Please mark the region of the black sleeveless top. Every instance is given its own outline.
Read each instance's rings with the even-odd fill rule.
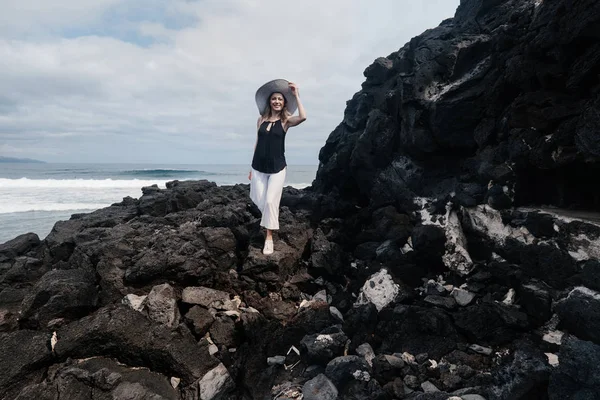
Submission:
[[[261,124],[258,130],[258,138],[252,162],[252,168],[259,172],[268,173],[278,173],[286,167],[285,152],[285,133],[281,120],[273,121],[269,131],[267,131],[268,125],[272,122],[265,121]]]

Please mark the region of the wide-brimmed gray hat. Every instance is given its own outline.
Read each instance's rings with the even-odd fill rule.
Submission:
[[[277,79],[266,83],[257,90],[255,97],[256,103],[260,114],[263,115],[269,106],[269,101],[271,94],[276,93],[274,92],[281,93],[285,98],[286,102],[285,106],[292,115],[297,110],[297,101],[289,86],[289,81],[282,79]]]

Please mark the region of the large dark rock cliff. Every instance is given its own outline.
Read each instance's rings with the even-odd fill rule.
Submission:
[[[594,183],[600,171],[599,109],[600,105],[600,3],[594,0],[551,1],[537,0],[486,1],[461,1],[455,17],[413,39],[398,51],[378,59],[365,70],[366,79],[361,90],[348,102],[343,121],[330,136],[320,153],[320,167],[314,187],[323,192],[337,191],[343,198],[353,198],[360,205],[393,204],[403,209],[409,209],[415,196],[452,196],[452,201],[467,206],[486,202],[496,208],[542,204],[581,209],[600,209],[600,187]]]
[[[600,399],[597,367],[600,360],[600,191],[596,176],[600,167],[600,3],[590,0],[463,0],[455,16],[367,68],[364,86],[349,102],[343,119],[320,152],[321,165],[312,189],[284,189],[274,255],[262,256],[263,237],[259,225],[260,213],[248,198],[248,185],[218,186],[207,181],[169,182],[166,189],[145,187],[139,199],[128,198],[107,208],[59,222],[45,240],[28,233],[0,245],[0,398],[19,399],[330,400],[334,399],[499,400]]]

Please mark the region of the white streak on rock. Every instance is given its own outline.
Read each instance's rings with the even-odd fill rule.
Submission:
[[[53,353],[54,351],[55,345],[57,344],[58,340],[58,338],[56,332],[53,332],[51,339],[51,349]]]
[[[580,293],[586,296],[590,297],[595,300],[599,300],[600,302],[600,293],[587,288],[588,287],[580,286],[575,288],[568,294],[567,299],[569,299],[575,292]]]
[[[515,228],[503,223],[500,212],[486,205],[481,205],[471,208],[463,208],[463,222],[466,222],[471,229],[497,242],[500,246],[504,246],[507,239],[510,238],[517,240],[524,244],[532,244],[534,240],[533,235],[524,227]]]
[[[147,297],[146,295],[142,296],[138,296],[134,294],[128,294],[122,299],[122,303],[129,306],[130,307],[134,310],[140,312],[142,312]]]
[[[442,96],[472,79],[476,76],[486,67],[490,60],[490,55],[477,64],[473,69],[455,81],[442,85],[436,81],[424,91],[424,96],[425,100],[434,101],[439,100]]]
[[[421,208],[417,212],[421,218],[421,223],[425,225],[435,225],[444,229],[446,238],[445,249],[445,253],[442,257],[444,264],[451,270],[461,275],[466,275],[470,273],[475,266],[467,250],[467,241],[463,231],[461,222],[456,212],[452,210],[449,203],[446,207],[446,212],[444,216],[438,216],[434,219],[431,214],[427,211],[426,207],[429,200],[425,198],[416,198],[414,203]],[[403,248],[403,253],[407,252]]]
[[[555,366],[559,365],[559,360],[558,355],[557,355],[553,353],[545,353],[546,357],[547,356],[549,363],[551,366]]]
[[[514,302],[516,293],[514,289],[512,287],[507,293],[504,298],[502,302],[507,305],[512,305]]]
[[[467,250],[467,241],[462,228],[460,221],[456,212],[449,210],[446,216],[446,222],[445,231],[447,240],[445,245],[446,251],[442,258],[445,265],[451,270],[456,272],[461,275],[466,275],[470,273],[474,267],[473,262]]]
[[[593,240],[583,234],[579,234],[579,235],[571,239],[571,243],[574,248],[575,246],[575,252],[579,258],[574,257],[577,261],[586,260],[591,258],[596,259],[600,259],[600,239]],[[571,250],[569,253],[571,254]]]

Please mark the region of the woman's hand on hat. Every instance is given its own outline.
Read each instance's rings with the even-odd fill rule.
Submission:
[[[299,95],[299,91],[298,87],[295,83],[289,82],[289,86],[291,91],[294,96],[298,97]]]

